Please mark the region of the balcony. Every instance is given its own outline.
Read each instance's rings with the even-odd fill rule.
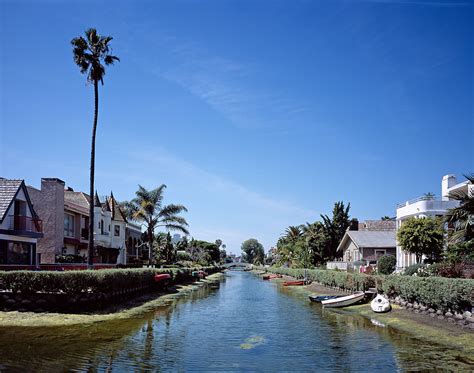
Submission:
[[[43,229],[42,228],[42,220],[26,216],[10,215],[7,218],[7,229],[10,230],[27,232],[38,233],[42,233]]]

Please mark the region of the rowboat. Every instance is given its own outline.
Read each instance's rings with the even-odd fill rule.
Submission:
[[[307,282],[303,280],[299,280],[297,281],[287,281],[283,282],[283,286],[299,286],[307,284],[305,283]]]
[[[193,271],[192,274],[193,277],[196,277],[200,279],[204,279],[208,274],[205,272],[201,270],[197,271]]]
[[[364,292],[358,292],[347,296],[337,297],[339,298],[325,300],[321,302],[324,307],[331,308],[348,306],[356,303],[362,300],[365,296]]]
[[[391,306],[389,300],[385,298],[385,297],[379,294],[371,301],[371,308],[374,312],[378,313],[387,312],[391,310]]]
[[[342,297],[338,295],[310,295],[309,298],[311,302],[320,303],[324,300],[333,299],[340,297]]]
[[[264,281],[265,280],[269,280],[277,278],[281,278],[282,276],[283,275],[275,274],[269,274],[271,275],[266,275],[262,277]]]
[[[170,274],[156,274],[154,277],[155,282],[160,282],[171,279],[171,278]]]

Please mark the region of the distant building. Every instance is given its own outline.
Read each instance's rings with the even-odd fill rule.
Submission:
[[[42,222],[36,212],[31,201],[27,188],[23,180],[13,180],[0,178],[0,265],[36,265],[38,261],[37,254],[37,240],[43,236],[42,231]]]
[[[397,205],[396,224],[397,231],[402,226],[404,221],[413,217],[417,218],[430,217],[443,217],[449,210],[458,206],[459,202],[452,198],[453,194],[458,192],[474,195],[474,185],[467,181],[458,183],[454,175],[447,175],[442,178],[441,185],[441,199],[437,199],[434,195],[428,194],[406,202]],[[416,263],[416,255],[405,252],[397,242],[397,268],[402,269]]]

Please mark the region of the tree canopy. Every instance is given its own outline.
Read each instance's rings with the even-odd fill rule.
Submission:
[[[252,264],[264,264],[264,255],[265,257],[263,245],[259,243],[257,239],[252,238],[247,240],[242,243],[241,249],[243,253],[245,261]]]

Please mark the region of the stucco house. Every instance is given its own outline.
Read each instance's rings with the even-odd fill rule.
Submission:
[[[65,188],[65,182],[57,178],[41,178],[41,190],[28,186],[32,200],[40,215],[45,217],[44,222],[44,237],[38,241],[38,251],[41,255],[41,263],[55,263],[58,255],[75,255],[88,257],[89,217],[89,210],[91,199],[88,194],[75,191],[71,188]],[[94,244],[95,248],[94,263],[121,264],[126,264],[129,255],[137,255],[140,242],[136,240],[129,240],[130,237],[141,237],[141,227],[128,222],[114,197],[112,193],[101,200],[97,194],[93,197],[94,209]]]
[[[42,223],[34,208],[28,193],[27,188],[23,180],[13,180],[0,178],[0,265],[36,265],[38,261],[37,254],[37,240],[43,236],[42,231]]]
[[[474,185],[468,181],[458,183],[455,175],[446,175],[442,178],[441,185],[441,198],[437,198],[433,195],[429,194],[398,204],[396,212],[396,228],[398,232],[404,221],[413,217],[417,218],[432,217],[442,217],[451,209],[456,207],[460,204],[457,200],[453,199],[453,195],[457,193],[464,193],[474,195]],[[397,244],[397,269],[402,269],[416,263],[416,256],[402,250],[401,246]]]
[[[355,262],[365,261],[368,264],[376,264],[380,256],[385,255],[396,255],[396,243],[395,222],[390,220],[385,221],[379,220],[371,220],[360,223],[352,224],[350,228],[345,233],[337,249],[343,252],[343,262],[347,263],[347,267],[353,268]]]

